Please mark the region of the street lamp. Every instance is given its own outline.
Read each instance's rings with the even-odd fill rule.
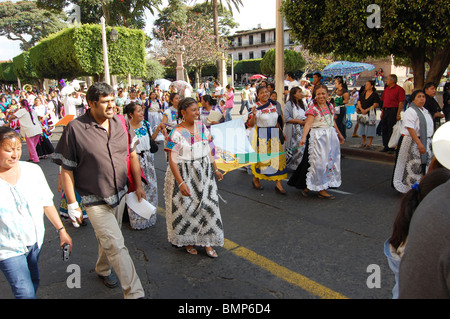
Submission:
[[[109,38],[111,42],[116,42],[118,39],[119,33],[118,35],[117,29],[116,31],[113,27],[109,34]]]
[[[110,84],[110,77],[109,66],[108,55],[107,42],[106,35],[105,18],[102,16],[100,20],[101,21],[102,31],[102,44],[103,48],[104,68],[104,81],[108,84]]]
[[[181,40],[179,35],[177,35],[176,38],[177,47],[177,51],[175,52],[177,64],[176,69],[176,80],[184,80],[184,68],[183,64],[182,55],[185,50],[185,49],[184,45],[181,45]]]
[[[105,18],[102,16],[100,20],[101,21],[102,31],[102,44],[103,48],[104,66],[104,80],[107,84],[111,84],[110,74],[109,69],[108,52],[107,45],[106,33]],[[118,32],[113,27],[112,29],[109,33],[109,38],[111,42],[116,42],[118,39]]]

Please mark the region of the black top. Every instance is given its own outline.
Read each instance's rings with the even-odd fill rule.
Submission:
[[[438,103],[434,98],[429,96],[426,94],[425,93],[426,99],[426,101],[424,105],[424,109],[425,107],[433,118],[434,121],[439,121],[440,119],[438,118],[437,120],[434,118],[434,114],[441,111],[441,109]]]
[[[377,92],[372,92],[372,93],[366,100],[364,92],[359,98],[359,100],[361,104],[361,108],[363,109],[367,109],[371,107],[374,103],[376,103],[380,104],[380,98]]]

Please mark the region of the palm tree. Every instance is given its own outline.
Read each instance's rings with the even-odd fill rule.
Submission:
[[[214,34],[216,38],[216,44],[218,47],[219,43],[219,29],[218,22],[219,2],[221,7],[222,6],[223,6],[222,0],[208,0],[204,1],[207,3],[211,3],[213,11]],[[225,0],[227,5],[229,9],[229,11],[232,11],[232,5],[235,5],[234,6],[239,13],[239,6],[243,6],[243,4],[242,0]],[[217,65],[218,79],[222,80],[224,77],[222,73],[223,71],[222,63],[224,63],[224,58],[223,56],[217,59]],[[226,83],[222,83],[222,85],[226,85]]]

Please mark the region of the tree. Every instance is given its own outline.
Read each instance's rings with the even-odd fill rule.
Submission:
[[[20,48],[23,50],[27,51],[41,39],[52,33],[56,32],[64,28],[66,24],[62,21],[67,18],[67,17],[59,11],[58,13],[38,8],[35,1],[22,1],[14,3],[10,1],[0,2],[0,36],[4,36],[10,40],[21,41]]]
[[[123,26],[136,29],[143,29],[145,26],[145,10],[149,10],[153,15],[155,8],[162,4],[162,0],[37,0],[37,2],[40,7],[52,10],[61,11],[69,7],[69,5],[79,5],[81,12],[81,23],[86,24],[91,23],[95,24],[99,23],[101,17],[104,16],[106,24],[112,26]]]
[[[156,39],[163,40],[168,38],[180,28],[187,23],[188,17],[188,7],[184,4],[183,0],[169,0],[168,6],[160,11],[158,18],[154,22],[153,34]]]
[[[213,15],[214,34],[216,38],[216,44],[219,45],[220,38],[219,29],[219,3],[220,1],[220,6],[222,6],[222,0],[206,0],[206,2],[211,4]],[[239,12],[239,6],[243,6],[242,0],[226,0],[226,2],[230,11],[232,11],[232,9],[231,5],[235,5],[234,6]],[[223,78],[222,71],[223,73],[222,68],[221,66],[224,59],[222,54],[222,56],[217,58],[217,62],[218,76],[219,79]]]
[[[301,70],[305,65],[305,61],[300,53],[292,50],[284,49],[284,72],[286,73],[291,71],[294,72]],[[263,74],[268,75],[275,75],[275,64],[276,54],[275,49],[270,49],[264,56],[261,62],[261,70]]]
[[[418,1],[408,0],[401,1],[373,0],[357,0],[353,1],[333,0],[306,0],[302,1],[290,0],[284,0],[281,10],[291,31],[291,35],[309,50],[314,53],[324,54],[331,53],[335,55],[351,55],[362,60],[368,57],[384,57],[391,54],[400,58],[409,58],[414,72],[414,79],[416,88],[422,88],[424,83],[430,81],[439,82],[440,78],[450,62],[450,38],[448,34],[450,27],[450,0],[444,0],[437,2],[429,0]],[[377,11],[367,11],[369,5],[374,3],[379,6],[379,10],[381,25],[377,26],[372,24],[372,17],[377,17]],[[429,71],[425,80],[425,64],[429,65]]]
[[[165,72],[164,68],[159,61],[158,61],[154,59],[148,59],[150,60],[146,60],[146,71],[144,77],[144,79],[150,82],[153,82],[158,79],[163,78],[164,78]]]
[[[212,62],[216,61],[218,55],[224,50],[226,46],[222,38],[217,45],[213,31],[209,28],[206,20],[200,16],[193,16],[183,25],[178,27],[173,31],[167,35],[163,28],[154,30],[155,36],[162,40],[159,46],[155,47],[158,54],[166,59],[165,65],[176,64],[176,53],[183,45],[185,50],[183,56],[183,63],[186,69],[193,68],[195,71],[195,82],[198,85],[202,67]]]

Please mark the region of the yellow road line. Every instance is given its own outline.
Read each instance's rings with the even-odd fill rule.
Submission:
[[[349,298],[328,288],[304,276],[274,262],[242,246],[227,239],[224,239],[224,248],[234,254],[248,261],[282,279],[314,295],[324,299],[347,299]],[[165,210],[158,206],[158,213],[164,217]]]

